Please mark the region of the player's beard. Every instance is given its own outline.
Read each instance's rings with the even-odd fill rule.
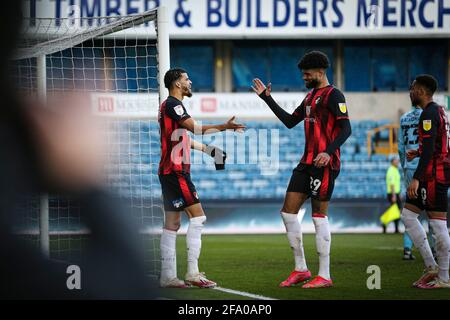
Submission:
[[[185,93],[184,91],[184,96],[186,96],[190,98],[191,96],[192,98],[192,92],[190,88],[186,87],[184,89]]]
[[[306,88],[310,89],[315,88],[320,84],[318,83],[320,83],[318,79],[312,79],[309,81],[305,81],[305,84]]]
[[[410,98],[412,105],[417,107],[418,105],[419,107],[420,103],[419,99],[415,96],[410,94]]]

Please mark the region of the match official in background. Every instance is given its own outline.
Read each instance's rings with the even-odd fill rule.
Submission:
[[[399,159],[396,157],[392,157],[390,162],[391,164],[386,173],[386,188],[387,198],[390,205],[397,204],[400,211],[402,206],[400,194],[401,186],[401,178],[400,173],[398,169],[399,163]],[[398,230],[400,218],[394,220],[395,228],[395,233],[399,233],[399,228]],[[383,233],[386,233],[386,229],[387,225],[383,224]]]

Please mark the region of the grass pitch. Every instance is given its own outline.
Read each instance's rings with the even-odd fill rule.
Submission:
[[[412,283],[419,278],[424,267],[418,251],[413,251],[417,259],[413,261],[403,261],[402,236],[391,234],[333,234],[331,246],[331,275],[335,285],[331,288],[305,290],[299,286],[279,289],[278,284],[286,278],[293,269],[293,256],[285,235],[204,235],[200,263],[200,270],[206,272],[207,277],[217,282],[222,287],[278,299],[333,299],[390,299],[450,299],[450,290],[422,290],[411,287]],[[179,299],[250,299],[245,297],[209,289],[189,288],[191,289],[165,289],[160,294],[165,297]],[[314,276],[318,271],[318,257],[315,250],[315,239],[313,234],[306,234],[304,238],[304,246],[308,266]],[[179,235],[177,245],[178,276],[182,279],[186,271],[186,249],[185,237]],[[378,265],[381,270],[381,290],[368,290],[367,285],[368,274],[366,269],[371,265]]]

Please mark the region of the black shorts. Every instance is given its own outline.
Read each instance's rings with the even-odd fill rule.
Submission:
[[[434,180],[429,181],[419,181],[418,197],[415,199],[410,199],[407,194],[406,203],[412,204],[422,210],[440,212],[447,212],[448,206],[448,198],[447,194],[449,185],[439,183]]]
[[[330,166],[318,168],[313,165],[305,165],[301,164],[294,169],[286,192],[298,192],[306,194],[313,199],[323,201],[330,201],[333,192],[335,181],[339,174],[339,171],[333,170],[329,167]]]
[[[173,174],[159,175],[159,179],[161,184],[162,193],[164,205],[164,209],[167,211],[181,211],[188,207],[192,205],[200,202],[197,192],[194,185],[191,180],[190,174],[184,173],[171,173]]]

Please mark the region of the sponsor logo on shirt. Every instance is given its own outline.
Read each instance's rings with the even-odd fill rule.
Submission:
[[[311,106],[309,105],[310,106],[306,106],[306,116],[309,117],[311,112]]]

